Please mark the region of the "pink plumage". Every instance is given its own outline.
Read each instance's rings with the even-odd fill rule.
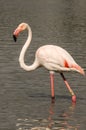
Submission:
[[[40,64],[42,65],[49,70],[58,71],[58,72],[69,71],[76,71],[84,75],[84,73],[83,69],[79,66],[68,52],[62,48],[58,46],[52,45],[46,45],[41,47],[37,50],[36,55],[36,57],[39,63]]]

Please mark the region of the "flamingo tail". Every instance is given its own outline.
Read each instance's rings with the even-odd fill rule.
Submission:
[[[85,72],[83,68],[81,68],[77,63],[76,65],[72,65],[72,69],[73,68],[78,72],[83,75],[85,75]]]

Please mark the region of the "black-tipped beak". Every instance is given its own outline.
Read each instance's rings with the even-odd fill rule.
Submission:
[[[17,41],[17,37],[14,35],[13,34],[13,38],[15,42]]]

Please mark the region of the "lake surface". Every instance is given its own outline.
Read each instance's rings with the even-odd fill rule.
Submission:
[[[25,58],[25,62],[29,65],[34,61],[34,55],[37,48],[43,45],[50,44],[57,45],[62,47],[68,51],[74,58],[80,66],[82,66],[86,71],[86,1],[84,0],[25,0],[0,0],[0,130],[86,130],[86,75],[85,77],[77,73],[65,73],[65,75],[77,96],[77,103],[72,105],[70,95],[63,82],[63,81],[58,73],[55,74],[55,92],[56,98],[55,103],[51,103],[50,92],[50,83],[49,74],[47,70],[43,68],[40,68],[36,70],[31,72],[27,72],[20,68],[18,60],[19,54],[24,43],[27,37],[27,31],[21,33],[16,44],[13,40],[12,35],[14,30],[20,22],[27,22],[31,27],[33,34],[32,42],[29,49],[27,50]]]

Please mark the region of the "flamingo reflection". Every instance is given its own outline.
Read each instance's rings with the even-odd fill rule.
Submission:
[[[76,103],[75,105],[75,103],[70,104],[72,105],[67,108],[69,109],[67,109],[63,112],[61,114],[57,115],[56,120],[54,116],[55,115],[57,114],[54,112],[55,106],[56,105],[52,103],[49,109],[49,118],[48,116],[49,123],[48,128],[54,130],[72,130],[70,129],[74,130],[78,130],[79,126],[79,124],[77,124],[77,122],[75,118],[73,116],[75,108]]]
[[[49,115],[47,119],[41,119],[43,118],[39,119],[34,119],[30,118],[24,119],[18,119],[17,121],[17,125],[16,123],[17,130],[18,130],[22,129],[21,130],[25,129],[30,130],[72,130],[70,129],[74,130],[78,130],[79,128],[79,124],[78,124],[76,119],[74,118],[75,104],[71,104],[71,106],[70,106],[65,110],[63,112],[59,113],[59,116],[58,113],[56,111],[56,107],[55,103],[51,103],[49,109]]]

